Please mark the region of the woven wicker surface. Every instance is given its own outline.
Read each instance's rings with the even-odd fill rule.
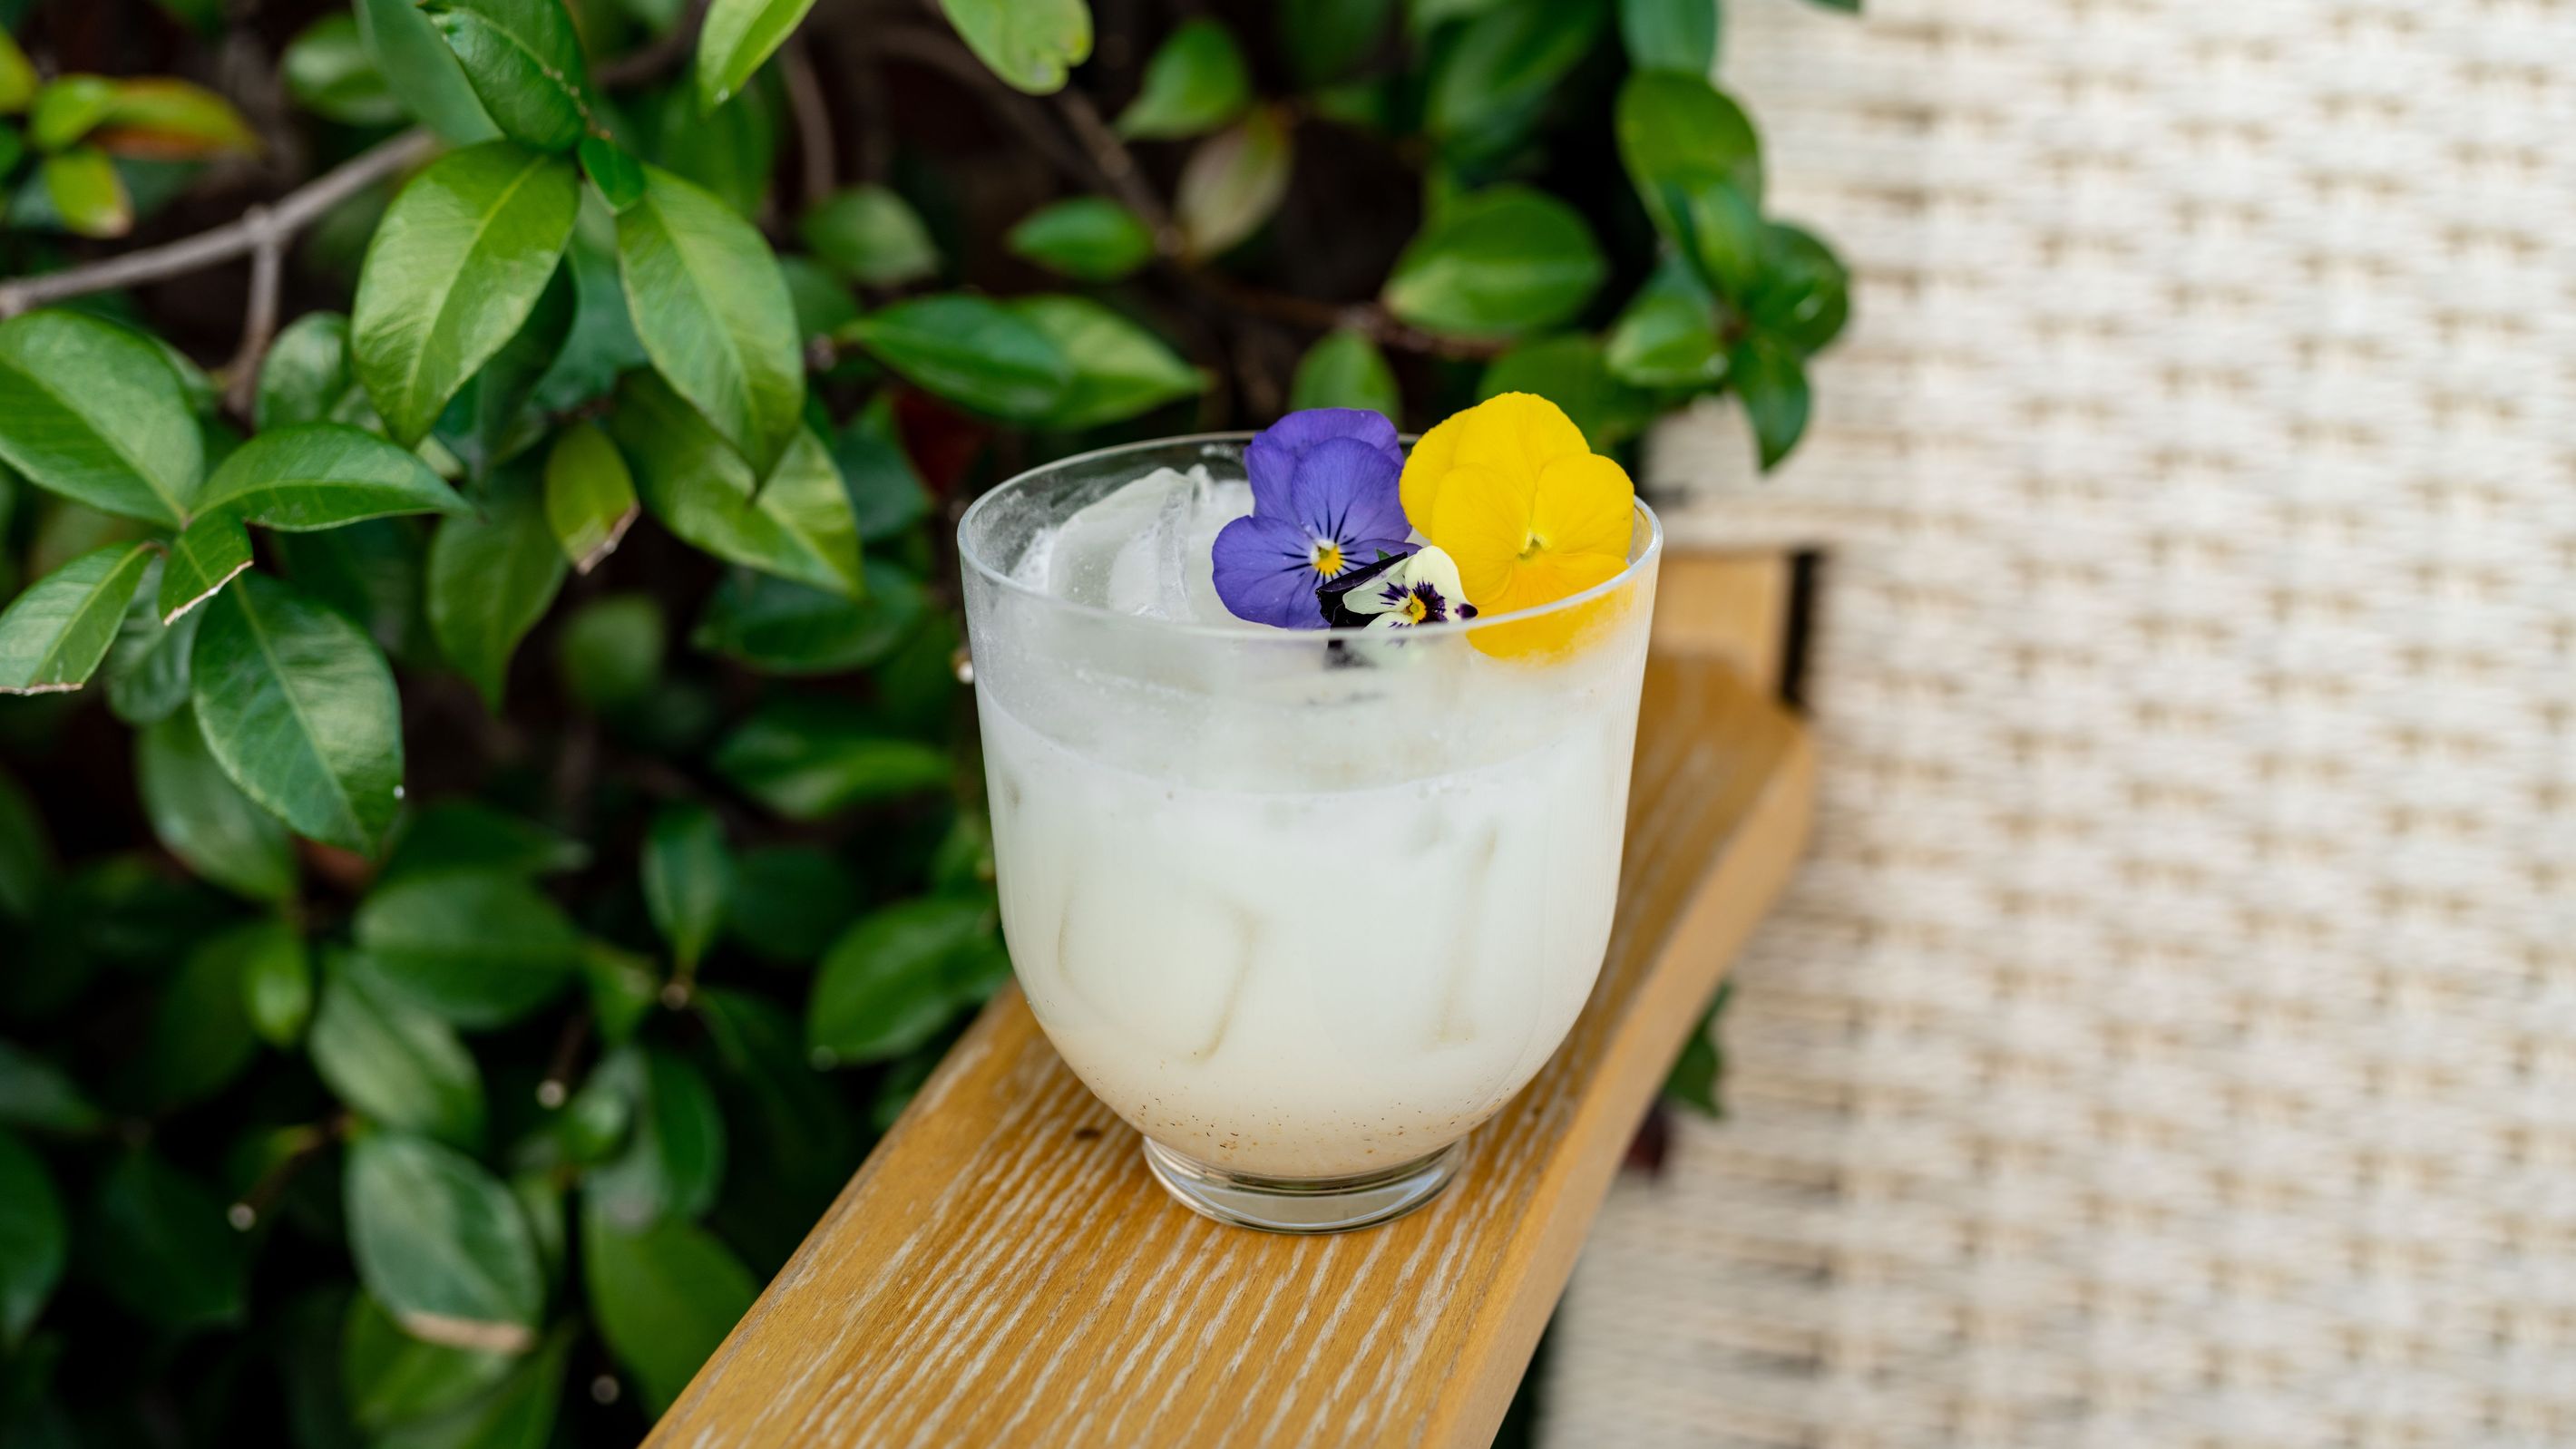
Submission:
[[[1685,1124],[1662,1179],[1622,1181],[1564,1304],[1550,1370],[1545,1442],[1568,1446],[2576,1446],[2576,4],[2507,0],[1875,0],[1858,23],[1788,0],[1729,0],[1728,77],[1766,126],[1778,207],[1835,237],[1862,276],[1853,335],[1821,368],[1819,430],[1783,478],[1750,481],[1740,427],[1714,409],[1659,438],[1648,475],[1692,492],[1677,538],[1815,538],[1832,548],[1809,683],[1826,770],[1814,859],[1737,973],[1727,1124]]]

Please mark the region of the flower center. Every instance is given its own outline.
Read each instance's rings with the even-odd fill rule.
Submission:
[[[1532,531],[1526,535],[1524,546],[1519,555],[1520,560],[1526,560],[1547,547],[1545,540]]]
[[[1403,605],[1403,612],[1408,622],[1418,624],[1424,621],[1429,611],[1426,601],[1418,594],[1408,596]]]
[[[1345,559],[1337,540],[1323,539],[1315,542],[1310,554],[1310,562],[1318,573],[1328,579],[1338,575],[1345,568]]]

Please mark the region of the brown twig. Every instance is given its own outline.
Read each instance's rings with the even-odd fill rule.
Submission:
[[[269,207],[255,204],[240,218],[253,234],[251,279],[241,340],[229,368],[225,395],[227,408],[237,417],[248,421],[253,411],[261,363],[277,328],[284,242]]]
[[[806,207],[811,207],[833,192],[838,172],[832,117],[805,41],[791,41],[781,57],[785,88],[797,138],[800,167],[800,195]]]
[[[265,219],[254,223],[248,215],[202,233],[57,272],[0,283],[0,319],[49,303],[107,290],[184,276],[256,251],[267,238],[279,245],[346,199],[426,158],[440,144],[429,131],[414,129],[373,147],[285,196],[265,209]]]
[[[301,1128],[288,1154],[270,1166],[249,1189],[226,1209],[228,1223],[239,1232],[252,1229],[302,1168],[326,1147],[346,1136],[354,1120],[345,1110],[327,1120]]]
[[[1131,152],[1086,95],[1069,85],[1055,94],[1057,105],[1085,147],[1095,170],[1114,196],[1144,221],[1153,235],[1157,254],[1166,257],[1182,256],[1186,240],[1168,208],[1154,190]]]

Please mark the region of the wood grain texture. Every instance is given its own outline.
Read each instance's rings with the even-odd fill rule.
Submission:
[[[1788,715],[1712,658],[1658,654],[1648,667],[1616,924],[1598,985],[1566,1044],[1521,1095],[1474,1135],[1459,1180],[1432,1206],[1380,1229],[1301,1239],[1221,1227],[1172,1203],[1146,1172],[1134,1133],[1097,1102],[1060,1062],[1014,990],[989,1007],[647,1442],[662,1449],[752,1445],[906,1446],[1431,1445],[1484,1449],[1515,1388],[1627,1143],[1720,973],[1787,878],[1804,839],[1814,786],[1805,734]]]
[[[1746,679],[1767,692],[1779,689],[1787,639],[1792,560],[1783,552],[1743,553],[1677,548],[1669,550],[1659,572],[1653,639],[1658,652],[1703,655],[1728,662]]]

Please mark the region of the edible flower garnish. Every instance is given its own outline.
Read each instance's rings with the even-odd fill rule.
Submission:
[[[1394,630],[1475,618],[1479,610],[1464,598],[1454,560],[1437,546],[1426,546],[1408,555],[1384,559],[1328,583],[1318,591],[1328,618],[1334,626]]]
[[[1316,592],[1320,586],[1383,555],[1409,554],[1415,547],[1398,490],[1403,456],[1391,423],[1375,413],[1345,409],[1317,409],[1291,414],[1253,440],[1244,455],[1255,511],[1224,526],[1213,543],[1214,587],[1228,610],[1242,619],[1289,628],[1323,628],[1327,622]]]

